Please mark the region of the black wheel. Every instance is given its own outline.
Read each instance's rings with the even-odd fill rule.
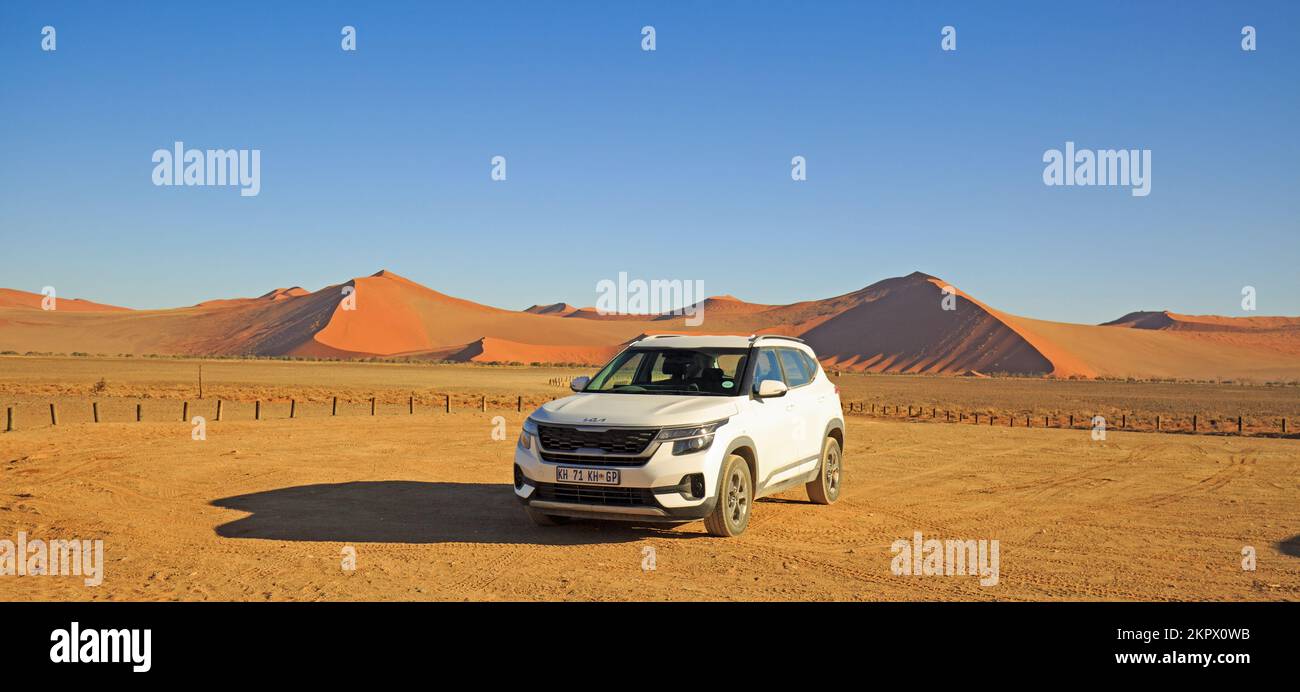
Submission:
[[[744,532],[748,524],[753,501],[753,483],[748,465],[744,458],[733,454],[728,457],[724,463],[721,486],[718,490],[718,499],[713,511],[705,519],[706,530],[713,536],[726,537],[737,536]]]
[[[530,506],[525,505],[525,510],[529,518],[538,526],[554,526],[567,523],[570,519],[569,517],[546,514],[534,509]]]
[[[834,503],[840,494],[842,479],[842,453],[838,441],[831,437],[827,437],[823,445],[820,467],[818,477],[806,484],[807,494],[813,503],[826,505]]]

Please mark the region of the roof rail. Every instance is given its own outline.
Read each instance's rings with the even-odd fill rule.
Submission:
[[[781,339],[793,341],[800,343],[804,343],[804,340],[795,337],[783,335],[767,334],[763,334],[761,335],[754,335],[750,337],[751,344],[763,339]]]
[[[631,343],[638,343],[642,341],[659,338],[676,337],[685,336],[680,334],[650,334],[642,337]]]

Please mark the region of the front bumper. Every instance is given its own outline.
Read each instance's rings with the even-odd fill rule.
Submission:
[[[683,522],[701,519],[711,513],[716,502],[718,477],[725,448],[719,435],[710,448],[697,453],[674,456],[671,452],[672,444],[661,444],[645,464],[634,466],[608,466],[570,462],[551,462],[541,459],[536,440],[529,450],[516,443],[514,492],[520,502],[544,513],[562,516],[644,522]],[[618,470],[621,482],[618,486],[563,483],[556,482],[557,466]],[[702,498],[693,496],[688,477],[695,474],[703,475],[704,491]]]

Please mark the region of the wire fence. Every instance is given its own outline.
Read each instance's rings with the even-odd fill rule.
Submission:
[[[402,396],[389,392],[367,397],[354,394],[328,397],[245,399],[137,399],[131,398],[67,399],[44,402],[29,401],[5,405],[4,432],[80,423],[158,422],[163,421],[191,422],[195,416],[210,421],[235,421],[333,417],[445,414],[472,411],[529,411],[555,398],[545,394],[414,393]],[[1286,417],[1215,412],[1197,413],[1126,411],[1106,407],[1090,412],[1020,410],[1016,411],[897,404],[852,400],[842,402],[842,411],[848,415],[899,421],[1053,429],[1093,430],[1100,427],[1120,431],[1289,437],[1300,437]],[[547,384],[568,387],[567,378],[556,378]]]
[[[1106,407],[1093,412],[1047,411],[998,411],[987,409],[890,404],[857,400],[841,402],[845,414],[884,419],[899,419],[907,421],[1033,428],[1049,428],[1090,430],[1099,428],[1135,432],[1251,435],[1281,437],[1299,437],[1284,416],[1246,416],[1240,413],[1168,413],[1124,411]]]
[[[518,395],[450,393],[397,396],[389,393],[361,398],[354,394],[321,398],[211,399],[105,398],[88,400],[63,398],[47,402],[27,401],[5,405],[3,432],[82,423],[175,422],[192,422],[196,416],[209,421],[250,421],[307,418],[442,414],[468,412],[511,411],[519,412],[530,411],[555,397],[547,395]]]

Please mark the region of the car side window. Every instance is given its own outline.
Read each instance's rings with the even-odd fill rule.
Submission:
[[[753,386],[756,392],[762,380],[771,380],[782,381],[782,373],[778,362],[776,352],[772,349],[760,349],[756,362],[753,380]]]
[[[808,365],[799,352],[794,349],[779,349],[780,358],[785,374],[785,383],[792,388],[809,383],[812,378],[808,370]]]
[[[819,366],[816,360],[805,352],[799,351],[800,354],[806,362],[807,370],[810,375],[810,379],[815,379],[817,375]]]

